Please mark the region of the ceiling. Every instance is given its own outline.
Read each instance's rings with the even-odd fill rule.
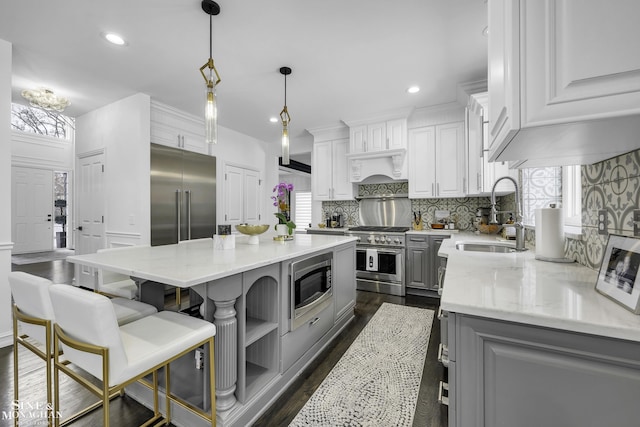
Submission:
[[[407,107],[417,108],[456,101],[457,84],[485,79],[487,70],[487,39],[481,34],[487,23],[486,0],[272,0],[218,0],[222,12],[213,18],[213,56],[222,80],[217,89],[220,125],[273,144],[279,143],[280,124],[269,123],[269,118],[278,116],[284,104],[284,78],[279,72],[279,67],[288,66],[294,71],[287,78],[287,104],[291,119],[291,153],[309,153],[312,139],[307,129],[340,125],[342,120],[357,119]],[[13,44],[13,102],[26,103],[19,93],[24,89],[46,87],[72,101],[65,114],[74,117],[138,92],[146,93],[156,100],[196,115],[203,115],[205,83],[198,70],[209,58],[209,16],[201,10],[200,0],[113,0],[99,3],[83,0],[32,0],[4,2],[0,16],[0,38]],[[116,32],[128,41],[124,48],[109,44],[100,35],[106,32]],[[422,88],[416,95],[405,91],[412,84]]]

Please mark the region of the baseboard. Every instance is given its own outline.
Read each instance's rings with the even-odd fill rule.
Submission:
[[[8,347],[13,345],[13,333],[14,332],[10,331],[0,335],[0,348]]]

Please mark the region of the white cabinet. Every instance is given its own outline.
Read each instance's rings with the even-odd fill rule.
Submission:
[[[190,115],[158,102],[152,101],[150,114],[151,122],[150,134],[152,143],[178,148],[203,154],[209,154],[209,144],[206,143],[204,132],[204,120]]]
[[[633,0],[621,0],[612,4],[596,0],[575,1],[561,0],[544,2],[535,0],[489,0],[488,85],[490,97],[490,159],[509,160],[547,159],[546,164],[583,164],[600,160],[637,148],[638,115],[640,111],[640,56],[630,52],[638,52],[640,29],[636,21],[640,11],[640,3]],[[607,144],[602,143],[602,137],[607,138]]]
[[[315,142],[313,147],[312,170],[312,192],[314,200],[352,200],[354,195],[354,185],[350,182],[347,156],[349,144],[349,140],[345,138],[334,140]]]
[[[407,119],[395,119],[391,120],[350,126],[350,153],[361,153],[374,152],[402,148],[406,148],[407,132]]]
[[[467,150],[467,166],[468,188],[467,195],[485,195],[490,194],[494,183],[499,177],[510,176],[517,180],[517,170],[509,168],[508,162],[489,162],[488,113],[488,92],[471,95],[466,111],[467,130],[466,134]],[[496,193],[502,195],[515,191],[510,181],[505,180],[500,182],[496,188]]]
[[[418,128],[409,130],[409,150],[408,154],[409,164],[409,198],[461,197],[465,195],[465,183],[466,179],[464,137],[464,122],[456,122],[445,124]]]
[[[225,223],[233,225],[242,223],[257,224],[261,221],[260,203],[261,197],[261,180],[259,171],[232,165],[226,163],[224,173],[224,192],[225,196],[224,217]]]

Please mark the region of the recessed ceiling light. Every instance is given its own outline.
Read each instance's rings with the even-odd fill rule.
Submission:
[[[274,117],[272,117],[268,120],[272,123],[276,123],[278,122],[278,118]]]
[[[416,93],[420,91],[420,88],[417,86],[412,86],[407,89],[408,94],[409,93]]]
[[[113,44],[120,46],[126,45],[127,44],[125,40],[120,36],[114,33],[104,33],[103,36],[106,40]]]

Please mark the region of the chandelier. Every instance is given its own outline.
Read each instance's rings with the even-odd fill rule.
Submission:
[[[71,104],[68,98],[58,96],[48,89],[42,88],[33,90],[23,90],[21,93],[23,97],[29,101],[31,106],[41,108],[47,110],[54,110],[61,113],[65,108]]]

